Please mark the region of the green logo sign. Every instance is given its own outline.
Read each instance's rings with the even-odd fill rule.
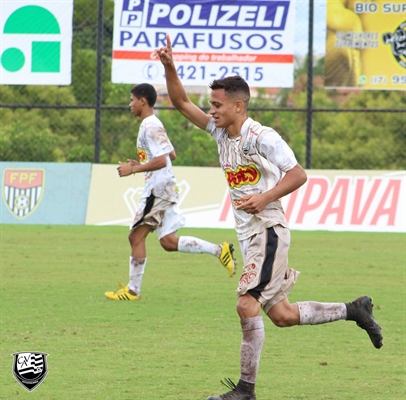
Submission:
[[[61,31],[58,21],[50,11],[40,6],[28,5],[16,10],[9,16],[4,25],[3,34],[8,35],[21,35],[25,34],[36,35],[60,35]],[[61,42],[52,40],[33,40],[31,44],[31,53],[29,59],[31,59],[30,71],[34,73],[60,73],[61,60]],[[10,72],[16,72],[22,69],[26,62],[27,56],[22,50],[16,47],[12,47],[6,49],[1,55],[1,63],[4,69]]]
[[[358,83],[362,85],[367,83],[367,77],[365,75],[361,75],[360,77],[359,75],[358,82]]]

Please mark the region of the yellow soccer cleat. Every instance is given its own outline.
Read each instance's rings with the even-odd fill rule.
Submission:
[[[140,295],[136,295],[126,286],[120,282],[117,283],[120,285],[121,289],[118,290],[114,292],[105,292],[105,295],[108,299],[113,300],[123,300],[127,301],[140,300]]]
[[[234,277],[232,276],[235,275],[236,271],[236,264],[237,266],[236,260],[233,255],[234,250],[232,244],[227,242],[224,242],[221,246],[222,250],[219,259],[222,264],[228,271],[230,277]]]

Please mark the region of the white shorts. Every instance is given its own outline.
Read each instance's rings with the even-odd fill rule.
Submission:
[[[244,261],[244,266],[243,273],[240,279],[238,288],[236,292],[239,297],[248,293],[261,303],[262,308],[266,314],[276,304],[281,301],[288,295],[296,281],[300,272],[294,270],[288,267],[288,252],[290,244],[290,230],[280,225],[266,229],[261,233],[239,242]]]
[[[143,197],[138,204],[137,211],[133,222],[130,227],[130,229],[134,229],[140,225],[148,225],[152,231],[156,231],[159,239],[177,231],[179,229],[185,225],[185,219],[182,213],[177,209],[177,204],[157,197],[151,194],[149,197]]]

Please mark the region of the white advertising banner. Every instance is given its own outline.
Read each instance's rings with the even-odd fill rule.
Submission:
[[[112,75],[112,83],[138,83],[165,84],[164,70],[159,60],[153,57],[154,50],[166,45],[166,34],[170,34],[173,50],[173,54],[179,77],[184,85],[205,86],[213,80],[232,75],[241,75],[251,87],[293,87],[294,64],[295,0],[225,0],[221,1],[203,0],[115,0]]]
[[[406,171],[362,171],[308,170],[308,182],[298,190],[281,200],[291,228],[295,230],[364,231],[367,232],[406,232]],[[174,167],[174,172],[179,184],[179,207],[185,216],[187,227],[234,228],[232,207],[222,168]],[[93,165],[86,223],[92,225],[130,225],[144,185],[143,175],[139,174],[126,178],[119,178],[115,165]]]
[[[11,85],[71,85],[72,22],[73,14],[73,0],[0,0],[0,84]]]

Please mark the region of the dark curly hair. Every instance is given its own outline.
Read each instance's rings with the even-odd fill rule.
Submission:
[[[131,93],[138,99],[144,98],[146,99],[149,106],[152,107],[155,105],[157,97],[157,93],[154,87],[151,85],[147,83],[143,83],[141,84],[136,85],[131,89]]]
[[[250,98],[250,90],[248,85],[246,81],[240,76],[236,75],[237,76],[230,76],[222,79],[218,79],[214,80],[208,87],[213,90],[224,89],[225,93],[230,97],[238,97],[248,106]]]

